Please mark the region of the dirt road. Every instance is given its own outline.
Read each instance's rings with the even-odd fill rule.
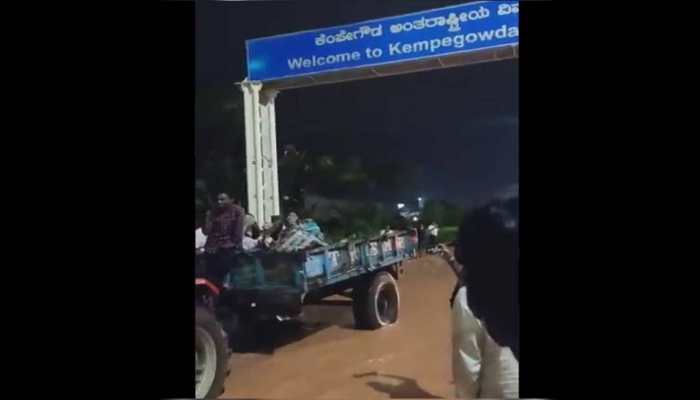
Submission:
[[[375,331],[361,331],[353,329],[352,311],[348,305],[307,306],[300,321],[289,321],[277,324],[260,338],[259,345],[250,353],[235,353],[231,360],[232,371],[226,383],[226,390],[221,398],[322,398],[326,399],[425,398],[450,398],[454,396],[451,372],[450,350],[451,346],[448,299],[456,279],[446,263],[432,255],[404,263],[406,274],[399,280],[401,308],[398,324]]]

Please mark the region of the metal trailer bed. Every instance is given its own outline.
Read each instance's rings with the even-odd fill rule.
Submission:
[[[374,277],[382,272],[387,272],[393,279],[398,302],[398,288],[395,282],[403,272],[401,265],[404,260],[415,257],[417,248],[417,233],[413,231],[402,231],[386,236],[376,237],[363,241],[338,244],[327,247],[291,253],[282,253],[257,250],[239,254],[234,267],[230,270],[223,283],[223,290],[217,302],[221,305],[228,305],[235,313],[254,313],[259,319],[292,317],[300,313],[302,305],[320,302],[323,298],[336,294],[350,296],[356,303],[359,292],[368,290]],[[352,295],[347,294],[351,289]]]

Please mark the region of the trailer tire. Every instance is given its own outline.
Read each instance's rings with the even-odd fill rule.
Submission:
[[[361,290],[353,301],[353,307],[356,325],[359,329],[378,329],[396,323],[399,315],[400,301],[399,289],[395,279],[387,272],[380,272],[374,276],[369,285],[357,287]]]
[[[213,314],[204,307],[195,307],[195,357],[196,361],[195,392],[195,398],[216,398],[224,392],[224,381],[230,372],[228,364],[230,354],[225,333]]]

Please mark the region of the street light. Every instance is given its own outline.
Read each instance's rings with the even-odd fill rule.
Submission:
[[[399,210],[404,208],[405,206],[405,204],[403,203],[397,203],[397,209],[399,209]]]

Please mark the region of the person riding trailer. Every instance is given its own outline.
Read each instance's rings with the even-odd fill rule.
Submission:
[[[202,231],[207,237],[205,248],[207,269],[207,274],[216,285],[221,285],[229,267],[233,264],[236,252],[242,250],[243,228],[245,213],[243,209],[234,203],[227,193],[223,192],[217,195],[217,206],[206,213],[206,220]]]
[[[312,219],[306,219],[300,223],[298,215],[294,212],[290,212],[287,217],[287,222],[283,227],[278,240],[274,242],[270,246],[272,250],[286,252],[295,251],[312,248],[312,247],[327,246],[328,244],[323,241],[323,235],[318,225]]]

